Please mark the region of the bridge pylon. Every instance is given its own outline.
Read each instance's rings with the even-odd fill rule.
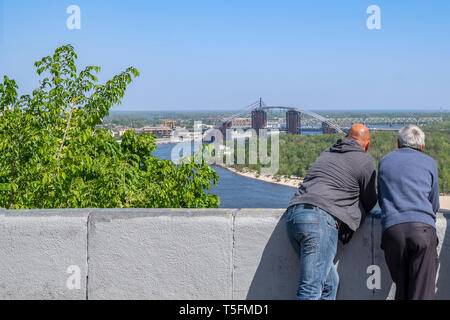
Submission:
[[[252,129],[256,130],[257,135],[259,135],[259,130],[267,127],[267,114],[262,108],[259,108],[252,110],[251,117],[251,123]]]
[[[286,113],[286,133],[297,134],[301,134],[300,123],[300,112],[299,112],[295,110],[288,110]]]

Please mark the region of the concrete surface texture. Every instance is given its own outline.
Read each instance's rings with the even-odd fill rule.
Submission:
[[[75,210],[54,210],[0,211],[0,299],[295,299],[299,271],[298,258],[287,237],[282,209],[79,209]],[[348,245],[339,245],[336,262],[341,281],[337,299],[391,299],[395,291],[380,247],[381,229],[378,217],[370,215]],[[446,233],[450,212],[444,211],[438,215],[437,227],[439,239],[440,270],[448,270],[450,266],[450,238]],[[450,299],[450,273],[440,271],[437,281],[437,299]]]
[[[39,210],[37,211],[6,211],[0,212],[0,299],[86,299],[87,259],[87,230],[88,210],[66,210],[62,211],[50,210]],[[73,272],[80,280],[75,286],[79,285],[79,289],[73,290],[67,289],[73,285],[66,286]]]

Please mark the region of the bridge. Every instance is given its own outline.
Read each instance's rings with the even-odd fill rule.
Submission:
[[[421,125],[435,123],[443,121],[442,116],[429,116],[421,117],[405,116],[387,117],[383,116],[353,117],[326,117],[300,107],[282,106],[267,106],[261,99],[251,104],[240,111],[227,118],[221,119],[219,128],[225,138],[227,129],[236,128],[253,128],[259,135],[259,130],[267,128],[268,124],[267,112],[274,110],[286,111],[286,132],[293,134],[301,134],[301,127],[318,129],[316,125],[321,125],[321,129],[324,134],[337,133],[344,133],[345,129],[342,126],[350,126],[355,123],[361,123],[370,126],[384,125],[389,127],[402,126],[409,124]],[[250,118],[241,118],[251,113]]]
[[[321,123],[323,133],[344,133],[344,130],[335,122],[332,119],[326,118],[314,112],[302,108],[286,106],[268,106],[260,99],[235,114],[227,118],[221,120],[220,129],[224,137],[226,136],[226,130],[232,128],[233,126],[246,127],[248,125],[239,125],[239,121],[241,123],[245,122],[241,117],[251,112],[251,123],[250,121],[251,128],[255,130],[258,135],[260,130],[267,128],[268,121],[267,120],[267,111],[274,110],[286,110],[286,133],[298,134],[300,127],[302,115],[306,115],[312,117],[317,122]]]

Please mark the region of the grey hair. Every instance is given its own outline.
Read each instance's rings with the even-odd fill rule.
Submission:
[[[425,143],[425,135],[423,131],[418,127],[414,125],[409,125],[405,126],[399,130],[398,138],[400,147],[408,147],[419,150]]]

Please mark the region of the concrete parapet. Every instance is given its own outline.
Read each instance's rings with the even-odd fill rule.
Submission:
[[[24,210],[0,211],[0,299],[295,299],[299,271],[298,258],[288,239],[282,209],[79,209],[75,210]],[[381,228],[377,216],[369,216],[347,245],[340,244],[335,262],[340,276],[338,299],[391,299],[395,291],[380,248]],[[450,269],[450,238],[446,233],[450,211],[438,214],[437,227],[439,240],[440,270],[437,282],[437,299],[450,299],[450,274],[442,271]]]
[[[233,299],[291,299],[295,297],[299,273],[298,258],[289,241],[282,218],[284,210],[280,209],[242,209],[236,214],[234,232],[235,237],[233,259],[234,263],[233,292]]]
[[[234,210],[221,209],[199,210],[171,209],[133,209],[131,210],[100,210],[91,214],[89,224],[89,280],[88,295],[89,299],[232,299],[232,221]]]
[[[12,210],[0,212],[0,299],[86,299],[87,253],[87,228],[88,210],[29,210],[21,211]]]

